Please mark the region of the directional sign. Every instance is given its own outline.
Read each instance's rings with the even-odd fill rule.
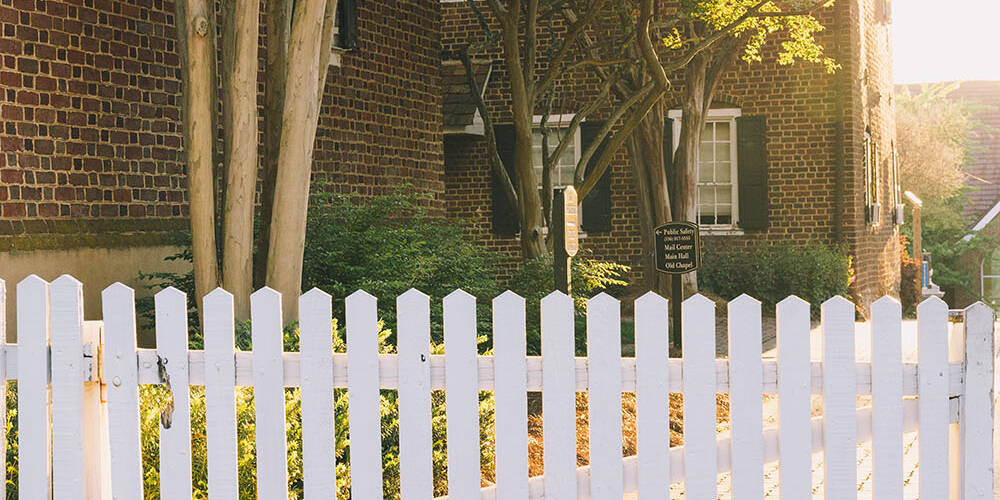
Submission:
[[[689,222],[669,222],[654,229],[654,240],[656,256],[656,267],[658,271],[671,274],[682,274],[694,271],[698,268],[700,261],[700,242],[699,229],[697,225]]]
[[[564,190],[564,201],[563,205],[564,209],[565,247],[567,255],[572,257],[577,254],[579,247],[579,218],[578,197],[574,186],[567,186]]]

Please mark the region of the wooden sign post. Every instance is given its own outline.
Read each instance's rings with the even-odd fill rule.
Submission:
[[[654,233],[654,241],[657,271],[672,275],[672,296],[670,300],[672,312],[673,337],[671,345],[679,354],[682,350],[681,327],[681,305],[683,300],[682,279],[682,274],[697,270],[700,263],[700,240],[699,229],[696,224],[684,221],[666,223],[655,228]]]
[[[556,189],[553,196],[552,221],[550,231],[554,231],[553,235],[554,239],[554,281],[555,289],[571,295],[571,258],[577,254],[579,247],[579,214],[577,193],[571,185],[565,188]]]

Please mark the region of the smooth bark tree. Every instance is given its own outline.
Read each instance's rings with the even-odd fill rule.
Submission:
[[[203,0],[179,0],[176,4],[183,79],[184,138],[186,147],[196,290],[198,298],[219,285],[234,294],[237,319],[249,319],[249,296],[258,276],[257,286],[266,284],[283,293],[286,322],[297,317],[297,297],[300,292],[303,248],[313,149],[333,36],[337,0],[278,0],[267,2],[267,46],[264,118],[264,159],[258,158],[257,64],[260,4],[249,0],[221,0],[221,81],[216,80],[215,2]],[[254,242],[255,190],[261,164],[263,173],[258,254],[255,267]],[[222,88],[222,152],[215,152],[217,91]]]
[[[222,225],[222,287],[233,293],[236,318],[248,318],[250,313],[249,297],[253,290],[252,273],[254,202],[258,166],[257,63],[259,20],[257,0],[223,0],[222,9],[224,23],[221,41],[223,67],[222,78],[223,118],[222,122],[224,179]]]
[[[188,184],[196,296],[202,297],[218,285],[218,265],[216,256],[214,175],[215,109],[216,96],[215,69],[216,52],[214,19],[215,15],[214,3],[207,0],[178,0],[175,5],[181,61],[183,94],[182,101],[184,139],[188,174]]]

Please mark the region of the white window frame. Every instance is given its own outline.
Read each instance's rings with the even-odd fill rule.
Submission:
[[[980,295],[989,302],[995,305],[1000,301],[1000,297],[993,298],[985,296],[985,284],[987,279],[1000,279],[1000,274],[985,274],[985,263],[987,259],[993,257],[992,256],[984,257],[980,262]]]
[[[547,117],[546,124],[555,128],[561,128],[568,127],[571,121],[575,118],[575,114],[554,114]],[[581,128],[577,127],[573,137],[574,155],[574,164],[578,166],[582,153],[581,149],[582,143]],[[533,134],[535,128],[541,124],[542,115],[534,115],[532,123],[533,125]],[[583,214],[582,199],[578,204],[578,217],[582,224]],[[579,237],[585,237],[586,233],[580,230]],[[538,189],[541,190],[541,178],[538,179]],[[554,183],[553,188],[565,187],[565,185],[555,185]],[[542,231],[547,234],[548,228],[546,225]]]
[[[728,121],[730,125],[731,150],[730,154],[731,172],[730,176],[732,188],[732,211],[730,224],[698,224],[702,230],[717,235],[741,235],[745,233],[738,226],[739,219],[738,166],[738,147],[736,118],[741,116],[741,108],[711,108],[706,115],[706,122],[719,122]],[[672,151],[676,152],[679,145],[682,111],[678,109],[668,110],[668,117],[672,119],[673,132],[672,137]]]

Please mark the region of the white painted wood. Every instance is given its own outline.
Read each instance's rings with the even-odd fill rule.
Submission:
[[[872,304],[871,344],[872,372],[872,418],[873,438],[872,443],[873,455],[872,462],[873,498],[903,500],[903,449],[902,350],[901,307],[900,302],[886,295]],[[947,401],[943,401],[942,409],[947,412],[948,408]]]
[[[962,486],[961,491],[963,500],[982,499],[991,499],[995,498],[994,455],[997,444],[994,437],[995,413],[994,385],[995,381],[996,344],[995,317],[993,311],[987,306],[978,302],[966,308],[964,313],[966,336],[965,360],[966,374],[965,394],[961,398],[960,438],[962,450]]]
[[[100,365],[94,357],[99,355],[103,325],[103,321],[83,321],[82,340],[84,349],[83,368],[85,376],[83,403],[84,434],[83,438],[85,463],[85,494],[87,499],[103,499],[112,498],[111,486],[110,441],[107,407],[102,392],[102,381],[100,372]]]
[[[234,325],[233,296],[222,288],[217,288],[204,297],[204,330],[207,465],[208,469],[208,492],[212,500],[236,500],[238,496],[238,472],[235,392]]]
[[[811,456],[812,452],[810,422],[811,418],[810,313],[810,304],[796,296],[791,296],[778,303],[776,308],[777,326],[778,386],[777,386],[779,410],[778,443],[780,451],[779,474],[780,482],[779,486],[781,498],[810,498],[812,494],[811,473]]]
[[[575,394],[578,370],[575,361],[574,308],[573,300],[562,292],[554,291],[541,300],[542,393],[543,405],[543,454],[545,478],[544,489],[546,499],[577,499],[576,462],[576,407]]]
[[[397,318],[398,374],[400,488],[401,498],[423,500],[430,500],[433,496],[433,473],[430,383],[430,320],[429,297],[414,288],[397,297]]]
[[[824,452],[824,495],[826,499],[833,500],[857,498],[856,424],[855,335],[854,316],[855,312],[853,303],[838,295],[823,303],[821,309],[823,336],[824,423],[823,430]]]
[[[84,441],[83,385],[84,381],[82,336],[83,316],[82,284],[70,275],[62,275],[50,284],[51,363],[52,461],[53,498],[72,498],[85,489]]]
[[[332,309],[331,296],[319,289],[314,288],[299,297],[300,346],[301,406],[302,433],[309,438],[303,440],[303,491],[305,500],[336,499],[334,402],[333,378]]]
[[[378,349],[377,303],[376,298],[364,291],[357,291],[346,298],[347,347],[348,363],[348,401],[349,433],[351,445],[350,465],[352,498],[382,498],[382,473]]]
[[[379,354],[380,388],[394,390],[399,388],[397,357],[391,354]],[[139,384],[158,384],[155,350],[139,348]],[[300,387],[302,383],[300,372],[301,356],[299,352],[285,352],[283,358],[285,387]],[[247,387],[253,386],[253,364],[251,352],[236,351],[236,386]],[[479,355],[477,361],[480,391],[491,391],[495,389],[494,360],[492,356]],[[527,391],[542,391],[543,383],[542,356],[528,356],[527,361]],[[871,363],[858,361],[855,366],[856,395],[871,395]],[[430,355],[431,390],[445,390],[445,355]],[[190,385],[204,385],[204,351],[192,351],[188,354]],[[778,394],[778,360],[766,358],[763,362],[764,394]],[[959,397],[965,388],[962,362],[949,363],[949,396]],[[903,396],[917,396],[917,363],[905,362],[903,366]],[[585,356],[573,359],[574,387],[577,392],[585,392],[588,386],[587,361]],[[334,353],[333,383],[336,388],[347,388],[347,356],[343,353]],[[809,364],[809,378],[805,381],[813,395],[823,395],[823,371],[821,361],[816,361]],[[635,358],[622,358],[622,376],[623,392],[634,392],[636,387]],[[717,389],[721,394],[729,391],[728,359],[715,359],[715,368]],[[670,360],[670,392],[679,393],[683,391],[682,359],[676,358]],[[17,380],[16,343],[7,346],[10,357],[7,368],[9,380]]]
[[[159,430],[160,495],[163,500],[175,500],[190,499],[192,495],[190,407],[187,306],[187,295],[171,286],[155,294],[155,314],[156,354],[162,361],[166,374],[169,378],[172,407],[169,412],[169,428],[162,419]],[[140,362],[140,367],[157,370],[156,357],[150,362]],[[159,381],[159,377],[155,376],[154,380]]]
[[[729,394],[731,431],[732,489],[734,498],[738,500],[751,499],[762,499],[764,494],[763,477],[763,447],[762,396],[761,303],[745,294],[728,303],[728,333],[730,380]]]
[[[495,394],[496,472],[498,500],[516,500],[528,497],[528,454],[526,364],[526,333],[525,300],[511,291],[507,291],[493,300],[493,329],[494,369],[497,374]]]
[[[18,497],[23,500],[33,500],[51,498],[51,442],[49,408],[50,390],[48,376],[48,358],[50,310],[49,284],[35,275],[30,275],[17,285],[18,390]]]
[[[622,427],[620,305],[618,300],[605,293],[601,293],[587,301],[587,347],[589,371],[589,398],[588,403],[590,459],[591,472],[590,493],[592,498],[621,498],[623,494],[622,471]]]
[[[110,433],[111,484],[113,497],[117,500],[144,499],[140,439],[138,385],[138,366],[136,360],[136,321],[133,290],[121,283],[115,283],[102,291],[102,303],[104,327],[103,340],[103,365],[106,388],[108,428]]]
[[[0,422],[4,423],[0,427],[0,449],[6,450],[8,437],[6,424],[7,420],[7,400],[6,402],[7,389],[8,371],[7,366],[11,357],[8,352],[7,337],[6,308],[6,285],[4,280],[0,278],[0,392],[4,396],[0,398]],[[6,467],[0,467],[0,498],[7,499],[6,486],[7,473]]]
[[[670,484],[669,409],[668,306],[667,300],[652,292],[648,292],[635,301],[636,412],[638,495],[641,500],[663,498]]]
[[[697,293],[682,303],[683,376],[683,382],[685,490],[687,498],[708,499],[717,497],[716,391],[715,356],[716,350],[714,304],[711,300]]]
[[[961,498],[962,475],[961,468],[962,461],[961,457],[962,451],[960,425],[957,420],[950,422],[949,429],[949,499],[957,500]],[[965,345],[964,322],[960,323],[949,323],[949,363],[964,363],[965,357]],[[959,403],[959,398],[950,399],[950,403]],[[960,392],[964,392],[964,381]],[[964,364],[962,370],[964,371]]]
[[[265,287],[251,294],[251,332],[253,361],[257,484],[257,496],[261,499],[284,500],[288,498],[288,487],[285,404],[283,378],[283,339],[281,294],[271,288]]]
[[[479,392],[477,355],[476,298],[460,289],[444,297],[444,330],[446,370],[445,374],[446,394],[448,481],[448,495],[453,498],[471,499],[480,497],[481,472],[479,420]]]
[[[947,364],[948,348],[947,325],[947,306],[940,298],[930,297],[917,306],[918,324],[919,397],[920,447],[919,457],[920,465],[920,478],[919,489],[921,498],[947,498],[949,491],[949,470],[947,453],[949,436],[947,410],[948,399],[947,390]]]

